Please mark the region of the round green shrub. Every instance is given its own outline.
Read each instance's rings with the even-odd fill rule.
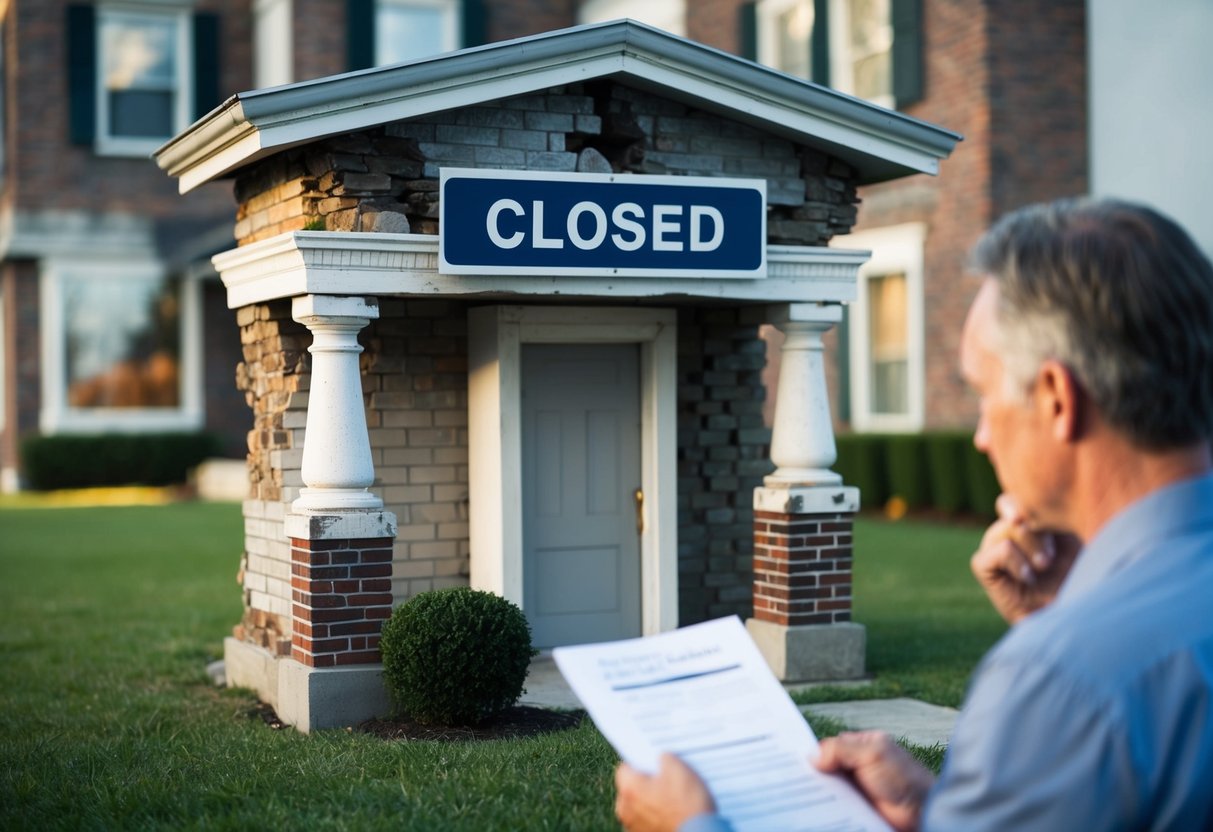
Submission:
[[[522,693],[533,651],[529,625],[522,611],[511,602],[492,593],[462,587],[421,593],[398,607],[384,625],[380,644],[385,682],[397,705],[411,717],[422,724],[474,725],[514,704]]]

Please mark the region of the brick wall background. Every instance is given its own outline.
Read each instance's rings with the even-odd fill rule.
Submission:
[[[970,248],[996,217],[1025,203],[1084,193],[1087,187],[1085,6],[1082,0],[1033,0],[1024,4],[999,0],[934,0],[924,3],[925,98],[906,109],[908,115],[938,124],[965,135],[938,177],[917,176],[861,189],[862,206],[856,229],[922,221],[928,226],[924,252],[925,428],[970,427],[977,421],[976,401],[959,376],[957,364],[961,326],[979,282],[963,268]],[[836,366],[836,334],[826,335],[828,366]],[[831,385],[831,401],[838,403],[836,380]]]
[[[10,3],[4,29],[6,60],[10,63],[9,86],[3,99],[10,109],[4,121],[6,169],[19,174],[4,177],[1,194],[9,206],[24,212],[52,211],[119,212],[154,218],[209,218],[231,216],[231,185],[225,182],[210,184],[182,199],[175,184],[144,157],[98,157],[91,147],[71,145],[68,138],[66,11],[68,0]],[[248,0],[196,0],[192,9],[219,14],[221,48],[219,88],[221,98],[251,87]]]

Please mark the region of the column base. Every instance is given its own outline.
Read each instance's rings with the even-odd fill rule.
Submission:
[[[853,681],[864,677],[866,630],[863,625],[851,622],[817,625],[787,626],[752,618],[746,621],[746,628],[777,678],[785,682]]]
[[[224,657],[226,682],[229,687],[249,688],[257,693],[259,699],[272,707],[280,720],[302,732],[357,725],[366,720],[391,714],[393,705],[382,678],[382,666],[378,664],[336,668],[311,668],[287,657],[276,657],[263,648],[230,637],[224,640]]]
[[[283,659],[280,665],[277,716],[303,733],[329,728],[353,726],[372,718],[387,716],[392,712],[392,703],[383,681],[381,665],[322,668],[309,667],[292,659]]]

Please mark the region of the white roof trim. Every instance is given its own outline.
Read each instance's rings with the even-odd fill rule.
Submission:
[[[456,296],[519,300],[540,295],[563,298],[711,299],[767,303],[853,302],[858,269],[870,257],[868,252],[817,247],[771,246],[767,247],[768,275],[758,279],[665,277],[637,278],[562,276],[439,275],[437,235],[360,232],[292,231],[216,255],[212,260],[226,288],[229,308],[308,294],[433,297]]]
[[[370,69],[236,95],[159,149],[154,156],[161,168],[179,180],[182,192],[288,147],[381,124],[530,93],[565,84],[610,77],[824,149],[856,166],[864,184],[920,172],[937,173],[939,160],[947,157],[961,138],[958,134],[630,20],[584,26],[460,51],[398,65]]]

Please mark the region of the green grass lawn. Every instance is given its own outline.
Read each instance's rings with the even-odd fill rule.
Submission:
[[[243,529],[238,505],[194,503],[152,507],[0,509],[0,829],[117,828],[389,828],[397,830],[613,829],[611,776],[616,756],[591,726],[534,739],[473,743],[387,743],[367,735],[338,731],[309,735],[271,729],[253,714],[255,702],[246,692],[215,690],[206,679],[203,666],[220,655],[222,638],[240,617],[240,592],[235,580]],[[857,619],[868,625],[870,669],[878,679],[872,687],[826,692],[830,698],[896,694],[954,705],[977,657],[1002,631],[967,574],[966,559],[978,536],[977,530],[863,521],[857,525]],[[837,728],[815,722],[820,734]]]

